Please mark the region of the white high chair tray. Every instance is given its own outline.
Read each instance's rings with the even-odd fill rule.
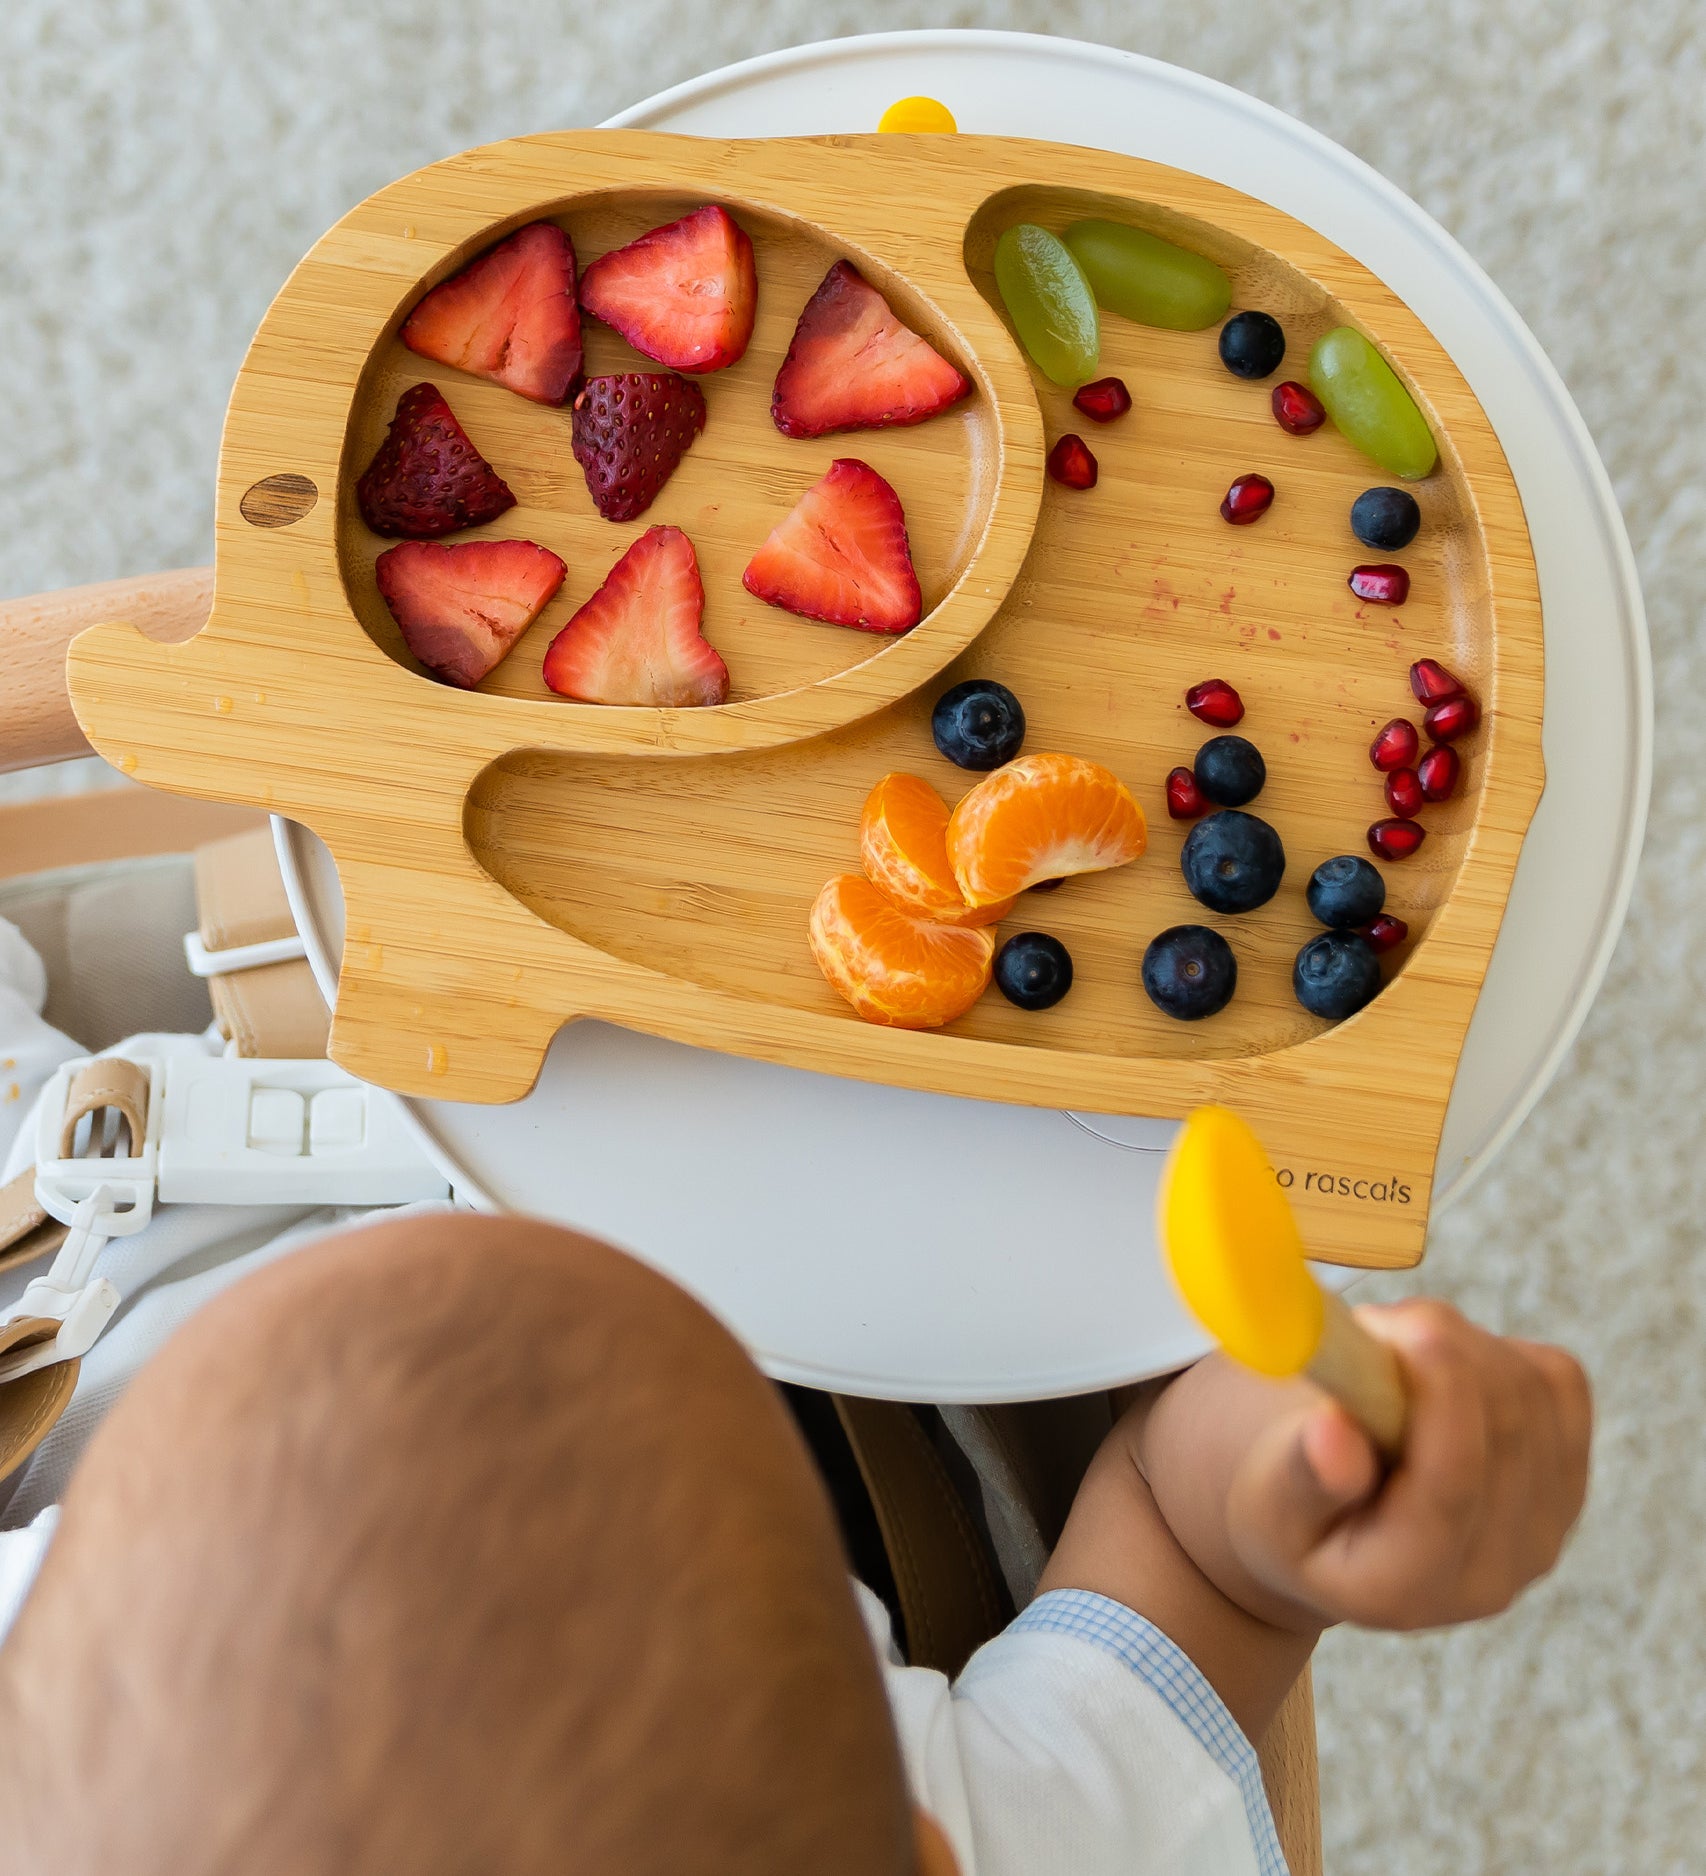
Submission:
[[[466,1200],[542,1214],[616,1240],[669,1272],[718,1311],[776,1377],[871,1396],[943,1401],[1014,1400],[1082,1391],[1165,1371],[1201,1351],[1158,1262],[1152,1224],[1156,1178],[1173,1123],[1057,1112],[910,1092],[726,1057],[584,1020],[559,1034],[534,1093],[509,1108],[411,1101],[424,1144]],[[1534,819],[1445,1121],[1435,1206],[1457,1197],[1509,1138],[1555,1073],[1601,982],[1630,894],[1650,787],[1651,675],[1644,617],[1631,553],[1607,478],[1573,402],[1531,334],[1477,265],[1412,202],[1348,152],[1263,104],[1192,73],[1110,49],[1023,34],[930,32],[870,36],[793,49],[729,67],[637,105],[610,124],[726,137],[868,131],[893,99],[920,91],[944,100],[963,130],[1075,142],[1157,160],[1231,184],[1305,220],[1364,262],[1404,297],[1450,352],[1496,425],[1523,497],[1539,567],[1547,637],[1546,794]],[[341,893],[328,854],[309,833],[275,825],[291,903],[323,989],[332,994],[343,934]]]

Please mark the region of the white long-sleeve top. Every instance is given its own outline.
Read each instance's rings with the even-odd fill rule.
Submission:
[[[1121,1604],[1079,1590],[1044,1594],[974,1657],[956,1680],[901,1662],[882,1603],[861,1585],[860,1603],[883,1670],[914,1797],[946,1831],[964,1876],[1286,1876],[1254,1750],[1214,1691],[1186,1655],[1154,1626]],[[142,1364],[205,1301],[252,1269],[368,1214],[326,1208],[162,1205],[144,1231],[108,1244],[97,1267],[122,1293],[121,1310],[87,1357],[69,1409],[18,1478],[0,1516],[0,1637],[12,1624],[52,1539],[64,1482],[95,1428]],[[35,1100],[56,1067],[84,1051],[41,1019],[46,983],[39,959],[13,925],[0,921],[0,1184],[28,1165]],[[0,1313],[10,1307],[36,1269],[0,1274]],[[202,1037],[149,1037],[151,1054],[208,1049]]]

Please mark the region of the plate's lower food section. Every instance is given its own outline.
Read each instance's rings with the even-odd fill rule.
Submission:
[[[951,137],[723,144],[622,133],[572,133],[477,151],[384,190],[327,236],[280,295],[238,380],[221,464],[218,589],[211,625],[189,646],[145,649],[106,629],[79,642],[73,688],[94,740],[142,780],[259,802],[313,825],[338,857],[352,916],[332,1046],[357,1071],[406,1091],[489,1101],[523,1093],[558,1023],[587,1014],[780,1061],[978,1097],[1163,1114],[1226,1097],[1256,1122],[1325,1254],[1400,1263],[1419,1253],[1428,1175],[1454,1067],[1539,787],[1540,616],[1522,511],[1488,422],[1437,343],[1365,269],[1285,216],[1198,178],[1090,151]],[[245,492],[281,474],[336,493],[283,526],[249,525]],[[1398,1220],[1334,1168],[1379,1160],[1417,1204]]]

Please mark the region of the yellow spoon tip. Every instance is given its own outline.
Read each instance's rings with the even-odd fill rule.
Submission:
[[[1286,1377],[1303,1371],[1321,1341],[1325,1313],[1321,1292],[1306,1265],[1304,1247],[1287,1199],[1253,1130],[1225,1106],[1204,1106],[1189,1115],[1169,1155],[1158,1197],[1158,1225],[1163,1254],[1188,1307],[1207,1331],[1236,1360],[1269,1376]]]
[[[890,105],[879,120],[878,131],[884,133],[957,133],[957,123],[948,108],[936,99],[920,95],[901,99]]]

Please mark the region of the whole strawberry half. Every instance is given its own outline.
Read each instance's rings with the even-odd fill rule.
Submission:
[[[519,230],[424,296],[404,323],[399,336],[410,349],[437,362],[487,378],[539,403],[558,405],[565,401],[582,368],[582,344],[574,249],[566,232],[552,222],[535,222]]]
[[[723,660],[701,634],[704,594],[692,542],[678,527],[653,525],[625,552],[597,592],[579,609],[549,646],[544,659],[544,680],[553,691],[579,701],[618,705],[699,706],[723,703],[729,692],[729,673]]]
[[[555,595],[566,574],[564,562],[549,550],[527,541],[479,541],[452,545],[406,542],[381,553],[374,566],[378,586],[413,655],[437,677],[460,688],[471,689],[504,659],[525,630]]]
[[[487,522],[516,504],[513,493],[473,445],[436,386],[422,382],[401,396],[386,438],[357,485],[358,508],[370,529],[383,536],[430,539]]]
[[[638,352],[673,370],[703,374],[737,362],[750,343],[756,311],[757,280],[751,240],[721,205],[707,205],[593,261],[582,276],[580,296],[583,309],[612,327]]]
[[[608,520],[627,521],[647,510],[707,421],[704,394],[689,380],[675,373],[623,373],[590,378],[575,398],[572,421],[572,447],[598,511]]]
[[[809,438],[840,430],[916,424],[937,414],[970,393],[970,381],[895,315],[883,295],[846,260],[834,264],[801,314],[773,391],[772,414],[777,428],[790,437]]]
[[[911,559],[902,506],[894,488],[863,461],[839,458],[762,544],[743,574],[743,584],[755,597],[806,617],[883,634],[902,634],[917,623],[922,613],[922,596]]]

